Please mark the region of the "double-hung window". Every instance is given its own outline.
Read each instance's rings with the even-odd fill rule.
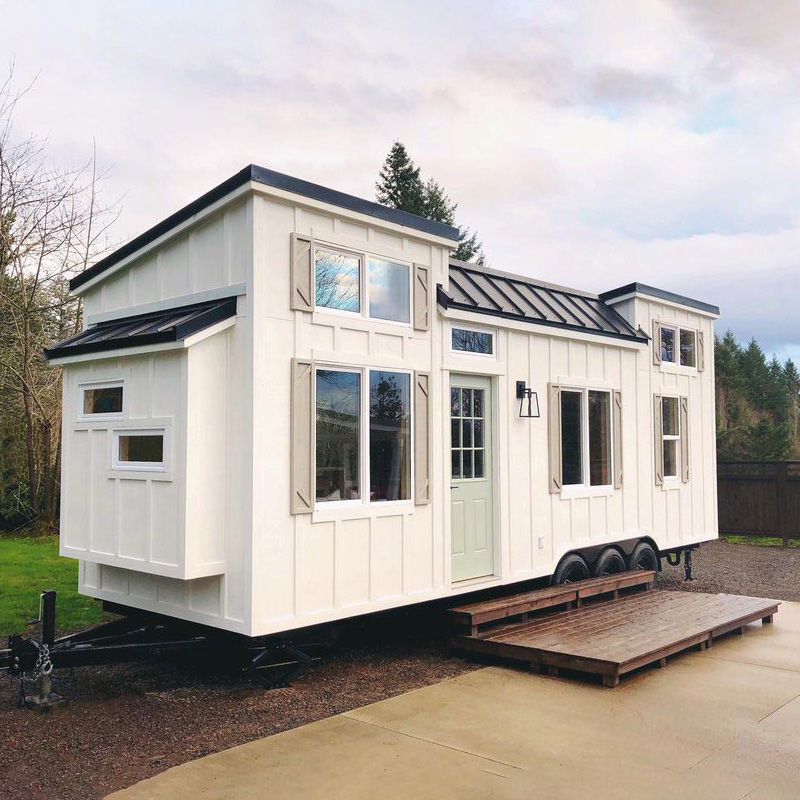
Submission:
[[[664,396],[662,400],[662,428],[664,481],[677,481],[679,474],[679,468],[681,429],[679,403],[679,398]]]
[[[563,388],[560,393],[561,482],[564,487],[609,487],[613,485],[612,456],[612,425],[611,392],[602,390]]]
[[[316,476],[315,496],[318,504],[340,501],[369,502],[403,501],[411,499],[411,374],[406,372],[375,369],[354,369],[318,367],[316,371],[316,415],[315,438]]]
[[[314,251],[315,295],[316,308],[348,313],[376,320],[409,324],[411,320],[411,266],[407,264],[362,253],[349,252],[326,246],[317,246]]]
[[[693,368],[697,368],[697,334],[695,330],[661,324],[660,329],[660,341],[661,363],[679,364],[680,366]]]

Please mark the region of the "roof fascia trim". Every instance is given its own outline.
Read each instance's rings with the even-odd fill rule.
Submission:
[[[632,297],[640,297],[662,301],[678,306],[690,308],[716,318],[721,314],[718,306],[644,284],[635,282],[600,294],[599,298],[605,302],[611,304],[621,302]]]

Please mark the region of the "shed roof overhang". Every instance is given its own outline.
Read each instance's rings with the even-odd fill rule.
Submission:
[[[615,304],[636,296],[659,300],[671,304],[689,308],[712,317],[717,317],[721,314],[718,306],[701,301],[668,291],[637,282],[634,282],[602,293],[598,296],[604,301],[611,304]]]
[[[133,349],[141,353],[143,348],[162,349],[164,345],[175,345],[188,340],[198,334],[222,323],[235,321],[237,302],[235,297],[117,319],[98,324],[44,350],[45,357],[55,363],[62,363],[67,359],[72,360],[76,357],[96,357],[98,353],[107,356],[116,351],[129,352]]]

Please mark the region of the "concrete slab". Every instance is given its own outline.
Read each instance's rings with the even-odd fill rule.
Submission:
[[[391,798],[573,798],[583,793],[596,799],[692,797],[701,800],[768,800],[800,796],[800,604],[784,603],[772,626],[753,625],[743,636],[734,636],[709,650],[671,658],[666,669],[650,669],[625,679],[617,689],[538,676],[518,670],[492,667],[183,765],[111,796],[117,800],[171,798],[189,793],[205,798],[340,798],[349,800]]]

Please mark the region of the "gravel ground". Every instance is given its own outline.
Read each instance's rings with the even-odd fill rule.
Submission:
[[[98,798],[183,762],[355,708],[455,676],[478,667],[447,652],[440,630],[425,629],[411,613],[388,614],[351,632],[349,644],[287,688],[267,690],[240,673],[213,672],[199,664],[171,657],[142,663],[76,669],[72,675],[56,673],[55,688],[71,700],[55,714],[44,715],[16,708],[17,681],[0,676],[0,797],[9,800]],[[683,582],[683,567],[665,567],[660,586],[665,589],[735,593],[800,601],[800,550],[714,542],[694,553],[695,582]]]

